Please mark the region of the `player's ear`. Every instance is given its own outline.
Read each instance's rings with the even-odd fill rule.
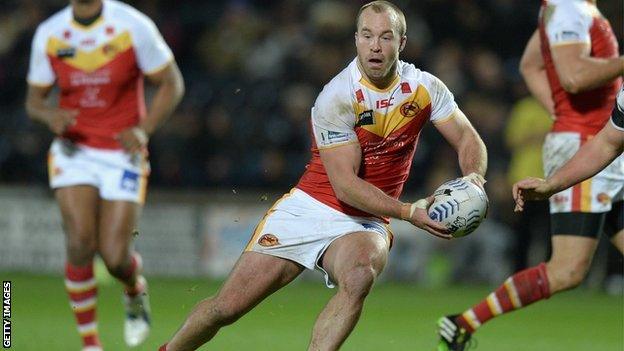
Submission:
[[[354,38],[357,45],[358,36],[358,33],[357,30],[354,34]]]
[[[407,35],[406,37],[405,35],[401,37],[400,41],[399,52],[402,52],[405,47],[407,40]]]

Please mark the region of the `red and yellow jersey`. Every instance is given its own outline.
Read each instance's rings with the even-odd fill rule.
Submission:
[[[343,213],[354,216],[373,217],[372,215],[352,207],[337,199],[320,158],[319,149],[336,147],[352,143],[359,143],[362,151],[362,161],[358,176],[377,187],[393,198],[398,198],[407,179],[420,132],[428,120],[439,123],[448,119],[457,107],[452,94],[440,80],[432,75],[402,61],[398,62],[396,79],[387,89],[381,90],[373,86],[360,72],[355,59],[327,85],[319,95],[311,112],[311,119],[313,136],[312,157],[297,186],[317,200]]]
[[[542,3],[539,19],[539,30],[541,41],[541,51],[545,64],[555,106],[555,112],[556,120],[553,126],[553,132],[577,132],[585,136],[596,134],[606,123],[609,119],[618,89],[621,83],[621,78],[615,79],[610,83],[598,88],[576,94],[571,94],[562,89],[551,55],[551,47],[562,45],[578,43],[585,43],[591,46],[591,56],[601,58],[613,58],[618,56],[618,45],[615,36],[607,19],[603,17],[595,5],[587,1],[579,0],[549,0]]]
[[[143,89],[143,75],[159,71],[173,60],[173,54],[150,19],[130,6],[114,0],[104,0],[101,17],[89,26],[83,26],[74,20],[71,6],[66,7],[39,25],[33,40],[27,83],[37,86],[50,86],[56,83],[60,90],[60,108],[80,110],[76,124],[67,129],[64,137],[78,143],[97,148],[110,149],[122,148],[114,137],[122,130],[137,124],[146,112]]]

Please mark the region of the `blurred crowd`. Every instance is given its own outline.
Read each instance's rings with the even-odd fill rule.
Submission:
[[[174,52],[186,81],[187,93],[178,110],[150,141],[152,172],[149,183],[156,188],[211,188],[224,187],[286,190],[296,182],[309,158],[309,112],[315,98],[325,84],[355,57],[354,37],[356,12],[365,1],[293,0],[172,1],[140,0],[128,2],[152,18]],[[526,42],[536,26],[540,1],[506,0],[396,0],[406,14],[408,43],[400,58],[440,77],[453,92],[458,103],[482,136],[489,149],[488,191],[493,204],[490,216],[503,222],[512,222],[510,182],[526,175],[541,176],[540,146],[550,124],[550,118],[528,94],[518,71],[519,60]],[[4,0],[0,5],[0,105],[2,120],[0,127],[0,183],[25,184],[45,184],[47,179],[45,161],[51,134],[46,128],[28,120],[23,107],[31,39],[37,24],[67,4],[68,0]],[[443,181],[459,174],[455,155],[433,128],[428,127],[423,132],[405,192],[412,194],[428,193]],[[622,2],[604,0],[598,4],[622,40]]]

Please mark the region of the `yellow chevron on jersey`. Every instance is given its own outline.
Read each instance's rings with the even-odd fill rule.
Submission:
[[[394,107],[385,113],[372,110],[374,124],[361,125],[359,119],[366,111],[370,111],[370,107],[362,103],[353,102],[353,108],[358,119],[355,124],[360,126],[364,129],[372,133],[381,137],[387,137],[393,132],[400,129],[412,121],[414,116],[427,107],[431,102],[431,98],[426,88],[421,83],[413,94],[406,95],[400,100],[393,102]]]
[[[53,57],[58,57],[60,52],[64,50],[73,50],[72,55],[63,59],[65,63],[77,69],[87,72],[92,72],[104,66],[114,60],[120,54],[132,47],[132,39],[129,31],[124,31],[110,40],[89,51],[74,47],[68,43],[55,37],[50,37],[48,41],[46,50],[47,54]]]

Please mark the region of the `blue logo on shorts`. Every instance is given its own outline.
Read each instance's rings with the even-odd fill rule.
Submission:
[[[138,188],[138,183],[139,177],[138,173],[133,172],[126,170],[124,170],[121,181],[120,186],[122,189],[133,192],[136,192]]]

